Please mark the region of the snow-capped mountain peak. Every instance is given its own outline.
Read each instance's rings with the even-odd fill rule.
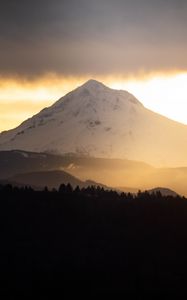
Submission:
[[[90,79],[81,86],[82,88],[86,88],[91,89],[89,88],[94,89],[102,89],[104,88],[105,89],[109,87],[106,87],[103,83],[98,81],[94,79]]]
[[[124,102],[124,104],[130,102],[134,104],[142,105],[134,96],[126,91],[112,89],[99,82],[95,80],[91,79],[92,80],[89,80],[84,84],[73,91],[69,93],[64,97],[60,98],[52,107],[56,107],[54,108],[60,107],[60,108],[65,106],[68,102],[72,102],[76,101],[76,106],[80,102],[99,102],[101,105],[101,102],[107,102],[105,103],[112,102],[113,105],[116,99],[116,102]]]
[[[7,150],[18,149],[39,152],[52,152],[60,154],[88,155],[96,157],[117,158],[125,158],[144,161],[149,163],[163,165],[187,165],[187,126],[172,121],[148,110],[131,94],[126,91],[112,89],[97,81],[92,79],[69,93],[57,101],[50,107],[44,109],[36,115],[24,122],[16,128],[0,135],[0,150]],[[179,156],[175,155],[179,152]]]

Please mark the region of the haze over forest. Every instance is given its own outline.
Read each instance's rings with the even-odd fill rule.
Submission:
[[[186,299],[187,289],[187,143],[187,34],[187,0],[181,0],[65,0],[24,0],[20,1],[0,0],[0,15],[0,214],[1,226],[0,269],[0,296],[13,298],[50,296],[54,299],[56,295],[95,298],[99,295],[103,298],[134,295],[134,299],[160,298],[164,296],[177,299]]]

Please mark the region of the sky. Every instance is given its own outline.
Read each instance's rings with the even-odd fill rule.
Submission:
[[[186,33],[187,23],[187,0],[96,0],[92,1],[84,0],[35,0],[31,1],[25,0],[1,0],[0,19],[0,131],[14,127],[27,118],[38,112],[42,108],[51,104],[66,93],[91,78],[97,79],[111,87],[127,90],[135,95],[145,106],[171,118],[187,124],[187,37]]]

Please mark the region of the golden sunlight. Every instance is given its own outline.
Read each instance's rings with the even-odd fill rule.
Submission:
[[[50,105],[70,91],[81,85],[91,77],[78,78],[70,77],[66,78],[60,77],[51,74],[41,78],[29,81],[18,79],[0,79],[0,131],[7,130],[19,125],[21,122],[35,114],[45,107]],[[100,77],[96,79],[102,82],[111,88],[127,90],[134,95],[148,108],[167,117],[182,123],[187,124],[187,73],[167,75],[157,75],[145,78],[145,77],[126,79],[121,76],[115,77]]]
[[[163,75],[141,80],[141,79],[136,80],[132,80],[117,82],[111,82],[110,87],[118,89],[124,89],[130,92],[134,95],[148,108],[171,119],[175,120],[182,123],[187,124],[187,73],[166,76]]]
[[[0,79],[0,132],[2,131],[11,129],[17,126],[26,119],[32,116],[37,113],[45,107],[52,105],[56,101],[70,91],[76,87],[82,84],[83,80],[79,79],[69,78],[58,78],[55,76],[50,74],[50,75],[43,77],[39,79],[30,81],[18,79]]]

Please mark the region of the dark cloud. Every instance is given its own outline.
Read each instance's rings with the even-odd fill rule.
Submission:
[[[186,70],[187,66],[186,54],[187,48],[187,38],[186,34],[187,22],[187,0],[181,0],[112,0],[96,0],[92,1],[82,0],[70,0],[66,1],[50,0],[37,0],[33,1],[21,0],[16,1],[10,0],[1,0],[0,5],[0,69],[1,75],[17,74],[22,75],[37,75],[48,72],[54,72],[67,75],[102,74],[118,73],[123,74],[135,73],[141,70],[150,71],[179,69]]]

